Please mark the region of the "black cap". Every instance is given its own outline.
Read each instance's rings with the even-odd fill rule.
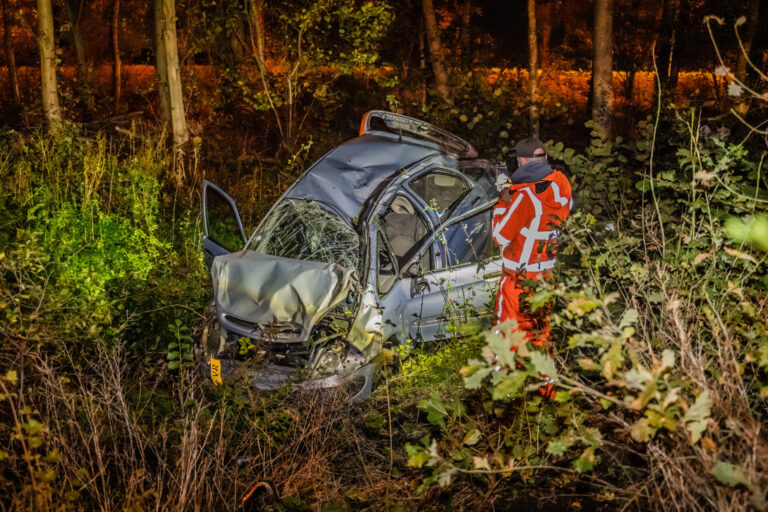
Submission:
[[[519,158],[533,158],[546,156],[546,151],[543,143],[538,138],[532,137],[528,137],[517,142],[515,149],[515,156]]]

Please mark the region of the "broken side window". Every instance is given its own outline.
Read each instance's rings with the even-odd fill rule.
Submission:
[[[321,206],[318,202],[294,199],[285,199],[270,213],[248,245],[247,249],[266,254],[287,258],[337,264],[349,270],[360,271],[361,240],[357,233],[339,217]]]
[[[469,218],[451,225],[444,230],[443,235],[446,251],[445,262],[448,267],[479,262],[498,257],[499,252],[496,245],[491,242],[491,210],[486,210]]]
[[[216,190],[212,188],[206,188],[206,220],[208,228],[208,237],[215,242],[228,251],[233,252],[241,250],[243,246],[243,240],[235,211],[231,203],[222,195]]]
[[[466,181],[457,176],[453,176],[442,172],[430,172],[419,177],[409,182],[409,187],[416,193],[429,205],[434,207],[438,216],[442,218],[443,214],[448,211],[464,194],[469,188]]]

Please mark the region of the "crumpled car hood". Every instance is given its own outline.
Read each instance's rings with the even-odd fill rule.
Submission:
[[[247,250],[216,257],[211,268],[216,308],[220,323],[229,329],[242,334],[260,334],[265,335],[270,326],[285,330],[282,341],[305,341],[314,326],[327,311],[346,298],[351,288],[353,271],[334,264],[288,259]]]

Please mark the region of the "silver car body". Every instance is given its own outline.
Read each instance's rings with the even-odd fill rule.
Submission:
[[[290,382],[299,387],[320,388],[348,385],[355,401],[368,396],[382,346],[431,341],[451,336],[456,325],[470,317],[491,320],[493,296],[501,273],[501,258],[491,239],[491,210],[495,201],[495,169],[465,141],[423,122],[388,112],[373,111],[366,114],[360,136],[333,149],[306,171],[277,202],[247,241],[233,200],[211,182],[203,183],[204,255],[213,275],[214,301],[198,348],[201,369],[217,382],[224,378],[241,376],[260,389],[275,389]],[[214,202],[224,214],[215,219]],[[242,247],[237,247],[235,232],[240,232]]]

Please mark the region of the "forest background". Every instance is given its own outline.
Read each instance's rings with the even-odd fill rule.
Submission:
[[[765,172],[768,39],[765,1],[640,0],[420,0],[298,0],[290,3],[261,0],[2,0],[4,50],[0,78],[0,501],[3,510],[240,510],[473,510],[525,508],[555,509],[766,510],[768,440],[765,431],[768,390],[768,196]],[[553,303],[555,361],[532,349],[509,354],[506,341],[471,324],[456,325],[456,337],[435,347],[416,346],[397,351],[369,401],[350,408],[340,394],[283,392],[262,396],[236,384],[210,389],[192,367],[191,345],[210,297],[210,282],[200,254],[199,189],[203,178],[215,181],[235,197],[247,228],[253,228],[281,193],[319,156],[356,133],[364,111],[383,107],[427,120],[469,139],[487,159],[505,161],[515,141],[534,132],[549,142],[550,155],[569,169],[579,205],[563,230],[558,277],[531,298],[532,307]],[[548,404],[523,390],[542,374],[558,375],[557,400]],[[515,370],[491,371],[495,357]]]

